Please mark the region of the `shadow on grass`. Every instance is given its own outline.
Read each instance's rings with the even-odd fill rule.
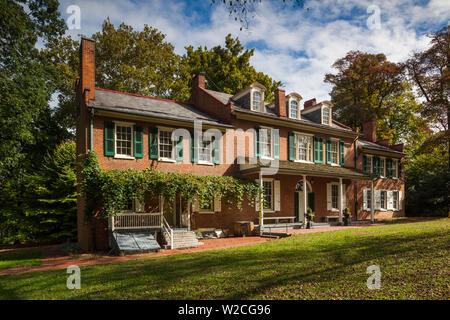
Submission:
[[[360,236],[354,230],[308,235],[300,235],[276,241],[244,247],[179,255],[86,267],[82,269],[82,289],[71,291],[65,288],[67,276],[64,270],[13,276],[8,284],[0,289],[0,295],[11,299],[30,298],[111,299],[246,299],[268,294],[272,297],[275,290],[293,285],[299,287],[313,283],[319,286],[342,280],[364,264],[371,265],[375,262],[395,265],[395,259],[403,256],[414,257],[416,252],[426,251],[430,254],[445,247],[448,240],[448,228],[441,230],[434,228],[422,230],[418,225],[397,233],[394,226],[378,227],[382,229],[368,229],[372,234]],[[362,277],[366,277],[364,268]]]

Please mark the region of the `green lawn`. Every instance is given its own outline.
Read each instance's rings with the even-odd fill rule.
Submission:
[[[42,248],[28,248],[26,249],[21,249],[10,251],[6,251],[0,252],[0,270],[3,269],[10,268],[18,266],[30,266],[41,265]]]
[[[56,270],[0,277],[0,298],[19,299],[449,299],[450,285],[449,247],[450,243],[450,218],[421,222],[405,223],[295,236],[266,243],[236,248],[175,255],[85,267],[81,268],[81,290],[70,290],[66,288],[67,270]],[[366,286],[366,267],[377,264],[381,269],[381,290],[369,290]]]

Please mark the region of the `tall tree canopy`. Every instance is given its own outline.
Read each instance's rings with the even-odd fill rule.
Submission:
[[[350,51],[346,56],[338,60],[333,64],[333,68],[338,69],[336,74],[326,74],[325,78],[325,82],[334,85],[330,94],[335,105],[334,110],[336,119],[354,128],[360,127],[364,121],[384,118],[388,113],[388,102],[390,98],[394,97],[402,92],[403,88],[401,84],[403,81],[401,66],[387,60],[385,54],[371,54],[358,51]]]
[[[2,9],[0,13],[0,90],[1,94],[0,101],[0,179],[17,172],[20,161],[25,158],[24,146],[35,143],[33,131],[35,124],[48,107],[48,102],[55,87],[54,69],[43,60],[42,52],[35,47],[39,39],[44,45],[65,32],[65,23],[60,17],[57,0],[22,0],[12,1],[0,0],[0,5]]]
[[[429,120],[439,132],[429,139],[427,145],[433,145],[442,144],[447,146],[447,151],[449,154],[448,166],[450,167],[450,103],[450,26],[445,26],[439,31],[431,34],[431,47],[425,51],[416,53],[405,63],[409,76],[416,86],[418,95],[423,98],[420,110],[421,115]]]
[[[206,85],[208,89],[234,94],[235,93],[256,81],[264,85],[267,89],[265,96],[266,101],[273,101],[273,94],[274,90],[283,85],[280,81],[276,81],[267,75],[261,72],[257,72],[254,67],[250,65],[250,59],[254,53],[254,49],[245,49],[238,38],[233,38],[229,33],[225,39],[225,47],[220,46],[216,46],[210,49],[206,47],[199,47],[195,49],[191,46],[186,47],[186,53],[183,57],[184,77],[189,77],[193,74],[203,71],[206,73]],[[181,96],[182,100],[187,100],[186,96]]]

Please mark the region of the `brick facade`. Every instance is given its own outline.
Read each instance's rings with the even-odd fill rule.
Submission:
[[[100,165],[103,169],[126,169],[131,168],[142,170],[150,167],[163,171],[184,173],[188,172],[201,175],[217,175],[242,176],[239,166],[236,161],[239,147],[235,140],[241,139],[246,142],[240,146],[239,155],[255,156],[253,130],[257,126],[265,125],[279,129],[279,160],[289,160],[289,132],[294,131],[322,137],[323,160],[327,159],[326,148],[326,138],[334,138],[344,141],[345,153],[345,167],[359,172],[363,170],[362,155],[370,152],[377,154],[377,150],[367,150],[359,146],[358,142],[363,136],[341,126],[336,126],[327,131],[319,131],[318,126],[306,125],[299,129],[293,128],[291,123],[286,118],[285,93],[282,89],[275,92],[275,116],[286,121],[282,125],[264,124],[264,118],[259,122],[239,118],[233,112],[235,108],[233,100],[225,102],[212,94],[205,89],[205,76],[201,74],[193,77],[192,95],[189,101],[190,106],[221,121],[239,131],[228,131],[223,127],[217,127],[222,131],[221,164],[207,165],[191,163],[190,154],[190,140],[183,139],[184,160],[176,163],[155,160],[149,158],[149,127],[162,124],[156,120],[144,117],[118,113],[107,115],[95,109],[93,115],[88,103],[95,99],[96,89],[94,83],[95,67],[94,42],[83,38],[80,50],[80,72],[81,78],[77,80],[77,100],[79,104],[79,112],[77,124],[77,153],[82,156],[90,147],[97,153]],[[121,159],[105,155],[105,139],[104,134],[105,122],[120,121],[140,125],[143,129],[143,158]],[[232,229],[234,221],[252,221],[258,224],[258,212],[245,201],[241,211],[223,199],[220,212],[210,213],[193,212],[190,219],[191,229],[210,228]],[[106,249],[108,245],[107,224],[103,218],[85,219],[85,198],[78,197],[78,239],[80,247],[89,250],[94,249]],[[343,177],[345,204],[350,209],[353,221],[370,219],[370,211],[363,210],[363,190],[372,187],[369,180],[353,180],[347,177]],[[280,181],[280,211],[266,213],[265,217],[278,216],[294,216],[295,207],[294,198],[297,183],[302,180],[302,174],[278,174],[269,177]],[[307,180],[314,194],[315,221],[324,221],[326,216],[340,214],[327,210],[327,183],[340,181],[337,176],[316,175],[307,173]],[[400,190],[404,196],[403,174],[398,179],[374,178],[374,189]],[[381,219],[404,215],[404,205],[403,200],[401,210],[395,211],[375,210],[375,219]],[[375,142],[373,121],[365,128],[364,136]],[[191,132],[193,126],[185,123],[163,124],[175,128],[184,128]],[[400,152],[401,146],[387,146],[383,152],[389,155],[389,148]],[[232,155],[223,147],[233,141]],[[315,105],[315,98],[305,102],[305,106]],[[177,220],[171,218],[171,212],[165,212],[167,221]],[[392,153],[391,157],[401,159],[401,153]],[[259,175],[247,175],[246,178],[257,179]],[[90,145],[91,133],[93,145]],[[233,159],[229,163],[225,159]]]

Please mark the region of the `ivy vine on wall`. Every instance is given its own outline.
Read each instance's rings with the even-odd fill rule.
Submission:
[[[260,186],[252,180],[227,176],[221,176],[207,175],[203,176],[186,173],[163,172],[149,168],[141,171],[133,169],[121,170],[116,169],[108,170],[100,168],[96,153],[88,151],[81,164],[82,179],[81,184],[81,191],[86,197],[86,216],[90,216],[93,211],[100,212],[104,218],[112,216],[125,209],[130,200],[135,199],[144,202],[144,195],[157,196],[162,196],[169,204],[173,202],[177,194],[191,202],[196,197],[201,205],[206,204],[214,197],[219,197],[226,200],[227,204],[241,211],[244,200],[248,201],[248,205],[254,205],[254,201],[262,191]]]

